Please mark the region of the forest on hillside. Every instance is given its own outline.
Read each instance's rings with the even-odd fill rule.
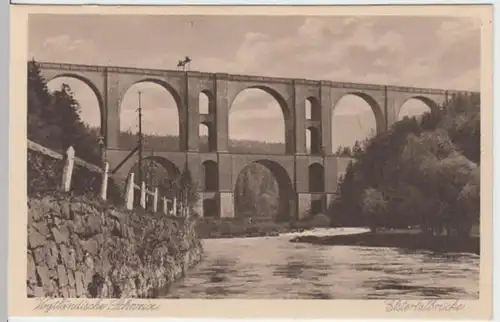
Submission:
[[[350,164],[342,181],[339,186],[338,197],[329,207],[329,213],[334,223],[341,226],[370,226],[374,231],[379,227],[400,227],[417,226],[429,233],[438,234],[442,233],[468,235],[473,227],[479,224],[480,188],[480,100],[478,94],[454,96],[441,110],[424,114],[420,121],[414,118],[406,118],[394,124],[388,132],[379,134],[363,143],[354,156],[356,162]]]

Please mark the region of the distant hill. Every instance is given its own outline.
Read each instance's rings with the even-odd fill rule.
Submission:
[[[260,153],[279,154],[285,152],[285,145],[282,143],[271,143],[248,140],[229,140],[229,147],[231,152],[240,153],[249,152]],[[152,149],[158,151],[179,151],[179,138],[175,136],[165,136],[145,134],[144,137],[144,145],[145,149]],[[120,148],[127,149],[133,149],[137,144],[137,138],[136,134],[128,131],[124,131],[120,133],[119,142]],[[200,139],[200,151],[208,151],[208,137],[203,135]]]

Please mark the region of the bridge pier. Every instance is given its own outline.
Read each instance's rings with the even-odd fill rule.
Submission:
[[[220,218],[234,218],[235,214],[234,213],[234,193],[230,192],[220,192],[219,194],[220,210]]]
[[[215,218],[219,217],[219,213],[220,197],[217,192],[199,192],[199,199],[196,208],[197,213],[202,217],[208,217]]]
[[[298,213],[296,218],[299,220],[307,219],[309,217],[315,215],[319,213],[325,213],[327,206],[327,199],[329,194],[323,193],[298,193]]]
[[[310,206],[311,202],[311,194],[309,193],[298,193],[298,207],[297,220],[301,220],[305,218],[309,215]]]

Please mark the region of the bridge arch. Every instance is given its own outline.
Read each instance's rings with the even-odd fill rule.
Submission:
[[[309,154],[318,155],[321,151],[321,134],[320,129],[316,126],[310,126],[306,128],[306,147],[308,151]]]
[[[439,110],[440,108],[439,104],[434,100],[428,97],[424,96],[414,96],[410,99],[415,99],[420,101],[427,105],[432,111],[434,111]]]
[[[243,92],[249,89],[257,89],[262,91],[272,96],[278,103],[283,113],[283,118],[284,116],[285,120],[290,117],[291,113],[290,109],[287,104],[286,100],[284,99],[283,95],[280,94],[279,91],[270,86],[262,85],[253,85],[251,86],[245,87],[237,92],[234,96],[234,97],[231,101],[231,102],[230,106],[238,96],[239,95]]]
[[[181,174],[179,168],[171,161],[166,158],[159,156],[144,156],[142,163],[142,180],[146,184],[146,189],[151,190],[158,187],[159,198],[165,197],[171,199],[177,196],[177,182]],[[135,206],[139,206],[140,202],[140,194],[141,180],[138,175],[139,163],[137,162],[129,169],[129,174],[134,172],[134,182],[137,186],[134,201]],[[146,195],[146,201],[148,209],[151,205],[153,200],[152,200],[151,196]]]
[[[200,117],[200,122],[198,132],[200,140],[199,146],[200,152],[214,152],[217,147],[217,142],[216,131],[217,129],[215,119],[216,112],[215,105],[215,98],[213,94],[210,90],[205,89],[201,91],[198,95],[198,109]]]
[[[306,98],[305,103],[305,110],[306,120],[319,121],[321,121],[321,107],[319,102],[317,98],[312,96]]]
[[[209,90],[205,89],[201,91],[200,92],[198,96],[199,102],[199,114],[215,114],[216,110],[215,109],[215,98],[214,94]]]
[[[105,118],[106,114],[104,108],[104,104],[103,95],[97,87],[91,80],[84,76],[76,73],[66,72],[62,72],[46,78],[46,82],[47,86],[52,82],[65,78],[76,80],[84,84],[88,88],[89,88],[95,97],[97,101],[99,112],[99,117],[100,123],[99,121],[100,134],[104,137],[105,129]],[[71,89],[74,90],[74,88]]]
[[[164,157],[158,156],[147,156],[143,158],[146,160],[152,160],[158,163],[164,168],[171,173],[176,177],[180,176],[181,172],[181,170],[175,164],[175,163]]]
[[[137,109],[140,101],[142,109],[142,130],[145,137],[145,146],[153,149],[157,151],[177,151],[182,150],[183,144],[186,135],[184,129],[185,125],[184,114],[184,110],[180,94],[166,81],[153,77],[145,77],[134,82],[125,88],[122,93],[119,106],[120,132],[133,132],[128,134],[128,136],[133,135],[138,130]],[[120,139],[120,148],[127,149],[133,149],[129,142],[130,138],[125,141]],[[147,138],[151,135],[164,137],[162,138]],[[141,94],[139,98],[139,91]]]
[[[380,105],[374,97],[366,93],[360,92],[347,92],[333,102],[334,107],[331,116],[332,124],[331,128],[332,142],[332,153],[338,153],[340,149],[347,148],[351,149],[354,145],[356,141],[363,141],[369,137],[386,130],[386,123],[385,116]]]
[[[363,100],[368,104],[372,111],[375,118],[376,128],[376,132],[378,133],[385,130],[386,126],[385,117],[381,107],[375,98],[370,95],[366,93],[360,92],[346,92],[343,96],[339,98],[337,102],[334,102],[334,111],[340,101],[347,96],[350,95],[361,98]]]
[[[253,164],[257,164],[266,168],[273,176],[276,181],[278,188],[279,205],[276,213],[272,215],[273,219],[277,221],[286,221],[293,215],[295,204],[296,206],[297,198],[292,181],[285,168],[280,164],[278,162],[266,159],[260,159],[249,163],[237,173],[235,173],[236,181],[234,185],[235,200],[234,201],[234,211],[235,215],[238,215],[238,203],[242,201],[238,199],[236,192],[239,177],[247,168]]]
[[[306,150],[311,154],[319,154],[321,149],[322,144],[321,131],[321,107],[319,102],[316,97],[310,96],[305,99],[305,107],[306,129]]]
[[[251,85],[237,91],[230,99],[228,122],[228,132],[230,140],[237,139],[233,132],[242,131],[247,127],[252,131],[247,131],[248,138],[246,137],[242,140],[263,141],[273,143],[273,147],[268,151],[258,149],[258,151],[237,151],[240,152],[252,152],[277,154],[290,153],[293,151],[293,123],[292,114],[283,96],[276,90],[269,86],[259,85]],[[262,106],[254,108],[250,108],[236,117],[236,106],[241,106],[244,104],[252,107],[252,103],[264,105],[266,109],[271,106],[278,106],[280,112],[278,116],[278,109],[271,108],[277,113],[271,115],[267,114],[270,110],[266,110],[265,118],[262,118]],[[276,119],[279,118],[283,120],[283,129],[277,124]],[[236,118],[240,118],[241,115],[241,122],[237,127],[234,123]],[[233,146],[230,152],[236,152]],[[240,102],[240,98],[244,98],[244,102]],[[256,131],[258,125],[261,130]],[[272,136],[269,131],[273,130]],[[281,131],[282,135],[278,134]]]
[[[160,166],[165,172],[158,176],[158,180],[167,179],[174,181],[180,177],[181,173],[180,169],[171,161],[166,158],[159,156],[144,156],[142,164],[143,172],[144,179],[148,179],[147,171],[156,171],[158,168],[152,169],[148,169],[150,162],[152,162]],[[129,173],[135,173],[134,179],[136,184],[140,186],[139,178],[137,174],[139,166],[138,161],[130,168]],[[157,173],[152,173],[153,176],[157,175]],[[157,183],[162,183],[160,182],[154,182],[154,186]]]
[[[180,93],[168,82],[163,79],[158,78],[154,77],[144,77],[134,82],[124,90],[123,96],[127,92],[133,87],[138,84],[149,83],[155,84],[160,86],[168,92],[173,98],[177,106],[176,106],[179,110],[179,111],[183,109],[182,99]]]
[[[418,116],[423,114],[427,112],[435,113],[440,111],[440,105],[434,100],[428,97],[422,96],[412,96],[407,99],[398,108],[396,117],[398,121],[402,119],[406,116]]]

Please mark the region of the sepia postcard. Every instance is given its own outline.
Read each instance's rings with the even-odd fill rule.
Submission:
[[[10,119],[9,316],[56,316],[291,318],[379,318],[490,319],[492,314],[492,5],[407,6],[124,6],[60,6],[12,5]]]

